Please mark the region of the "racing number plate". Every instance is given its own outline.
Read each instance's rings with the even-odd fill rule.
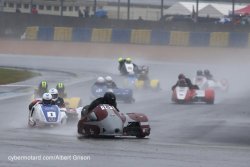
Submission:
[[[56,113],[52,111],[48,112],[47,113],[47,117],[50,118],[55,118],[56,117]]]
[[[48,111],[50,112],[47,112],[47,116],[49,121],[56,121],[56,112],[52,111]]]
[[[48,111],[50,112],[47,112],[48,121],[51,122],[55,122],[56,120],[56,112],[52,111]]]

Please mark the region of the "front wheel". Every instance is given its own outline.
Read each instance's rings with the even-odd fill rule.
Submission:
[[[36,122],[31,118],[29,118],[28,123],[28,127],[31,128],[35,127],[36,126]]]

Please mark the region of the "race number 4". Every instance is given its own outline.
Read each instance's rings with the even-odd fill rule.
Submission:
[[[51,112],[47,112],[47,117],[50,118],[55,118],[56,116],[56,112],[50,111]]]

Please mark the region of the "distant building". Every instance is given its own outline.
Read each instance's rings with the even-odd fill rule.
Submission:
[[[63,7],[61,7],[61,0],[0,0],[0,6],[1,8],[1,1],[3,5],[2,11],[7,12],[15,12],[17,8],[21,10],[23,14],[24,13],[31,13],[31,6],[35,6],[39,14],[60,15],[61,13],[61,8],[63,11],[63,16],[70,16],[79,17],[79,9],[82,11],[88,7],[90,8],[90,16],[93,15],[94,1],[74,0],[63,0]],[[130,13],[130,19],[137,20],[140,16],[144,20],[159,20],[161,16],[160,13],[160,0],[158,4],[148,4],[150,3],[142,4],[131,4]],[[107,17],[115,19],[118,17],[118,6],[117,1],[108,1],[110,2],[104,0],[100,1],[97,0],[97,9],[101,8],[107,11]],[[120,6],[120,14],[119,12],[120,19],[127,19],[127,3],[121,3]]]

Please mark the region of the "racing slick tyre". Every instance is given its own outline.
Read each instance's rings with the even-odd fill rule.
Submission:
[[[141,135],[136,135],[136,137],[141,139],[146,137],[144,136],[146,135],[139,134]]]
[[[121,75],[127,75],[128,73],[124,64],[120,69],[121,70],[119,70]]]
[[[214,104],[214,100],[215,94],[213,89],[206,89],[205,92],[205,102],[208,104]]]
[[[210,101],[205,102],[208,104],[214,104],[214,100],[210,100]]]

